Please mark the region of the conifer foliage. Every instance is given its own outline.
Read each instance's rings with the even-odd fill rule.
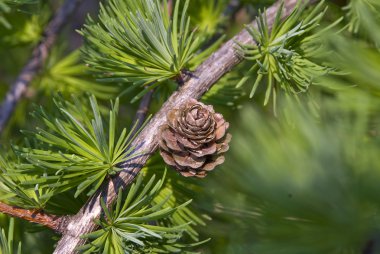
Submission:
[[[36,140],[37,147],[21,147],[15,146],[14,149],[19,156],[29,162],[24,164],[20,165],[19,170],[28,172],[39,175],[43,177],[35,181],[25,182],[23,184],[38,184],[43,187],[45,182],[49,184],[54,183],[55,192],[60,192],[71,188],[76,187],[75,197],[88,188],[90,189],[87,195],[90,195],[94,193],[107,175],[115,174],[120,170],[118,166],[122,161],[127,160],[134,156],[133,149],[130,145],[133,135],[134,130],[128,133],[125,129],[118,133],[116,129],[116,124],[119,107],[119,103],[118,99],[113,105],[109,113],[109,120],[106,127],[101,115],[95,97],[93,96],[89,99],[92,112],[86,112],[87,107],[74,100],[74,105],[59,98],[56,99],[55,103],[59,112],[59,117],[54,117],[47,114],[45,109],[41,108],[34,112],[34,116],[44,122],[46,126],[44,129],[39,128],[32,134]],[[43,150],[44,146],[49,146],[49,151]]]
[[[17,252],[13,251],[15,250],[14,235],[14,229],[15,227],[14,222],[14,218],[11,218],[9,221],[8,231],[7,234],[3,228],[1,231],[1,243],[0,247],[1,253],[6,254],[10,254],[14,253],[21,254],[21,242],[18,243]]]
[[[83,8],[73,8],[80,0],[45,1],[31,0],[0,0],[0,98],[9,102],[0,104],[0,121],[11,111],[12,117],[0,135],[0,253],[87,253],[156,253],[371,254],[380,253],[380,187],[379,133],[380,93],[380,5],[378,0],[335,0],[331,1],[297,0],[268,1],[252,0],[129,0],[83,1]],[[64,20],[72,10],[83,16],[84,24],[75,19]],[[78,42],[75,36],[81,36],[83,43]]]
[[[17,6],[28,4],[34,4],[38,2],[37,0],[1,0],[0,3],[0,24],[7,28],[7,29],[11,29],[12,26],[5,16],[5,14],[11,13],[12,9],[17,8]]]
[[[129,82],[134,85],[145,85],[180,76],[199,47],[199,39],[195,33],[190,27],[190,19],[187,15],[189,0],[185,1],[180,14],[180,1],[176,1],[172,18],[171,19],[167,6],[162,7],[161,3],[157,0],[127,1],[114,0],[101,7],[99,17],[100,24],[90,18],[82,33],[86,41],[84,49],[85,61],[105,80]]]
[[[267,104],[271,95],[275,104],[277,94],[282,90],[288,94],[295,95],[307,91],[309,87],[313,83],[315,79],[328,73],[332,69],[327,66],[319,64],[312,59],[322,53],[318,49],[322,46],[319,42],[322,31],[316,31],[326,11],[323,6],[323,0],[305,17],[301,18],[304,13],[305,3],[301,4],[293,12],[289,17],[282,21],[281,16],[283,8],[281,7],[275,19],[272,29],[266,24],[267,20],[261,15],[259,16],[257,29],[251,26],[247,26],[247,30],[254,39],[255,45],[241,45],[243,54],[246,60],[255,62],[246,75],[237,85],[238,88],[245,83],[252,75],[255,80],[250,93],[250,98],[254,95],[263,78],[267,78],[266,82],[267,86],[264,104]],[[329,27],[324,28],[326,31]]]
[[[177,243],[177,239],[181,238],[187,224],[182,224],[172,216],[176,211],[188,205],[191,201],[185,203],[176,207],[170,207],[170,192],[166,197],[164,193],[160,194],[165,177],[155,183],[155,176],[153,176],[142,189],[143,177],[139,177],[136,182],[130,188],[126,197],[124,197],[120,189],[116,204],[109,209],[103,202],[102,206],[106,215],[104,220],[97,221],[101,229],[95,232],[82,236],[86,238],[91,239],[91,243],[83,247],[84,253],[104,252],[109,253],[150,253],[181,252],[183,248],[195,246],[197,244],[190,244],[186,245]],[[157,221],[153,224],[148,222],[152,221]]]

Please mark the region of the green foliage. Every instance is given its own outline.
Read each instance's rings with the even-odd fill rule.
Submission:
[[[41,106],[33,115],[45,123],[45,129],[39,128],[31,135],[37,140],[36,145],[27,147],[14,146],[16,154],[28,163],[19,163],[17,167],[19,174],[26,174],[39,175],[38,179],[24,182],[23,186],[36,185],[54,189],[51,194],[42,196],[46,198],[54,194],[76,188],[75,197],[87,189],[87,195],[93,194],[107,176],[112,175],[121,170],[117,164],[137,156],[130,144],[137,132],[134,127],[128,135],[126,128],[118,135],[116,124],[119,105],[118,100],[113,104],[109,114],[109,121],[106,125],[100,113],[95,97],[91,96],[90,101],[92,112],[88,112],[82,104],[74,98],[74,105],[59,98],[54,101],[59,112],[57,117],[49,115]]]
[[[43,91],[45,95],[49,95],[53,92],[59,91],[66,95],[91,91],[91,93],[98,98],[105,99],[110,99],[121,90],[120,87],[101,84],[94,81],[86,74],[87,68],[80,60],[80,51],[78,50],[72,52],[63,58],[64,54],[58,50],[52,52],[45,66],[40,78],[35,83],[38,89]]]
[[[363,13],[360,26],[361,32],[365,31],[370,32],[365,36],[353,40],[349,40],[341,35],[331,35],[327,38],[328,48],[333,53],[329,57],[329,61],[340,69],[344,71],[345,75],[333,77],[329,76],[321,82],[325,86],[331,89],[341,91],[346,96],[341,99],[347,98],[347,93],[351,93],[351,98],[359,97],[358,93],[370,94],[379,97],[380,95],[380,88],[379,83],[380,75],[378,71],[380,67],[380,55],[379,51],[380,39],[380,33],[376,32],[380,30],[380,20],[377,16],[372,14],[372,10],[370,6],[357,4],[357,10]],[[378,106],[374,103],[373,107],[374,109]]]
[[[245,91],[241,88],[236,88],[236,84],[241,78],[238,72],[233,72],[230,74],[228,74],[223,77],[202,97],[202,101],[207,104],[215,105],[219,105],[226,106],[232,108],[239,108],[239,102],[245,94]]]
[[[380,2],[376,0],[350,0],[348,5],[344,8],[347,12],[347,16],[349,20],[348,28],[350,32],[354,33],[358,33],[363,24],[363,22],[366,23],[373,18],[380,20]]]
[[[10,7],[5,3],[7,2],[0,2],[0,10],[2,13],[6,13],[10,12]],[[4,26],[8,28],[10,28],[10,24],[7,21],[3,16],[0,16],[0,23]]]
[[[218,26],[224,22],[226,18],[223,14],[223,12],[227,6],[228,1],[224,0],[207,1],[197,0],[191,0],[189,10],[189,15],[191,16],[191,20],[195,27],[201,32],[209,35],[213,35],[217,30]]]
[[[20,1],[16,0],[17,1],[8,1],[10,7],[10,12],[1,14],[0,10],[0,20],[2,16],[9,24],[9,28],[3,27],[0,21],[0,45],[3,50],[6,49],[9,55],[9,49],[16,46],[23,46],[37,43],[41,37],[43,30],[43,28],[50,18],[51,10],[49,6],[46,2],[37,0],[24,0]],[[21,4],[13,4],[17,2]],[[18,51],[22,51],[20,47]],[[1,6],[1,0],[0,1]]]
[[[120,1],[112,0],[105,6],[101,6],[99,17],[100,23],[96,23],[93,19],[89,18],[87,24],[81,32],[85,39],[84,56],[86,62],[106,81],[119,81],[131,83],[135,86],[145,85],[181,76],[181,71],[185,69],[199,46],[199,41],[194,33],[190,31],[190,19],[185,15],[188,4],[187,0],[183,9],[181,17],[179,17],[179,0],[175,6],[172,20],[168,12],[166,0],[165,0],[163,8],[158,0],[144,0],[138,1],[126,0]],[[144,90],[135,100],[148,90]],[[149,86],[150,90],[155,86]]]
[[[353,86],[357,86],[368,91],[373,95],[380,96],[380,85],[378,81],[380,78],[380,74],[377,69],[380,68],[380,53],[378,49],[369,47],[365,44],[359,43],[348,42],[344,37],[335,36],[330,39],[330,48],[336,52],[331,55],[331,61],[333,61],[335,65],[344,70],[350,78],[349,85]],[[347,81],[344,80],[345,76],[334,79],[334,82],[330,82],[323,84],[326,86],[330,85],[335,88],[339,87],[340,89],[345,88],[347,89]],[[357,59],[362,59],[358,63]]]
[[[12,217],[9,221],[8,233],[7,235],[4,229],[1,229],[0,240],[0,253],[3,254],[14,254],[14,220]],[[21,254],[21,242],[19,242],[18,245],[17,250],[17,254]]]
[[[185,178],[174,170],[165,171],[161,170],[166,166],[160,155],[157,152],[154,156],[153,155],[143,169],[143,173],[145,178],[156,176],[160,179],[166,178],[165,184],[162,187],[160,194],[161,197],[169,197],[164,207],[170,207],[185,203],[194,198],[196,193],[202,193],[202,187],[200,183],[197,179]],[[184,229],[184,234],[188,235],[193,241],[198,241],[199,237],[198,230],[199,226],[206,226],[206,220],[210,220],[210,217],[202,213],[202,211],[194,206],[189,205],[183,207],[175,212],[172,216],[172,223],[176,225],[181,225]],[[191,223],[187,222],[191,221]]]
[[[264,105],[267,104],[271,96],[273,97],[273,103],[276,103],[276,96],[280,91],[297,96],[299,93],[306,92],[315,79],[331,71],[330,67],[318,63],[313,59],[321,53],[321,41],[318,39],[323,31],[315,32],[326,11],[323,7],[323,0],[305,17],[302,18],[307,4],[300,4],[295,9],[283,22],[281,19],[283,8],[281,7],[275,19],[272,30],[270,31],[266,20],[263,15],[259,15],[257,29],[251,26],[246,26],[247,30],[258,45],[245,45],[239,44],[245,59],[254,62],[253,66],[249,69],[242,80],[238,83],[237,87],[241,86],[251,79],[255,79],[251,91],[250,96],[252,98],[260,84],[266,77],[266,91]],[[335,24],[323,29],[326,30]]]
[[[221,253],[232,253],[240,248],[240,253],[318,254],[323,253],[361,253],[369,241],[376,238],[380,231],[380,204],[378,199],[380,175],[380,161],[378,155],[380,151],[378,118],[373,124],[366,113],[368,109],[361,105],[355,112],[339,105],[338,101],[324,100],[320,119],[313,118],[308,111],[291,104],[280,105],[288,108],[290,113],[287,118],[270,119],[264,114],[252,108],[246,107],[239,118],[243,122],[234,129],[230,155],[226,164],[214,178],[205,183],[214,195],[212,198],[221,214],[228,218],[228,226],[238,233],[234,236],[214,228],[209,232],[221,232],[216,234],[231,239],[229,244]]]
[[[19,161],[14,155],[9,155],[5,157],[0,156],[0,165],[1,173],[0,177],[1,181],[0,190],[1,194],[0,200],[1,200],[10,204],[29,209],[44,209],[46,205],[50,198],[41,197],[51,194],[53,189],[48,186],[41,186],[37,185],[33,186],[35,188],[27,188],[21,184],[27,181],[39,180],[37,179],[41,178],[37,175],[26,174],[22,174],[18,171]]]
[[[12,27],[10,23],[8,21],[2,14],[6,13],[10,13],[12,8],[11,9],[12,4],[13,6],[17,6],[25,4],[30,4],[35,3],[38,1],[36,0],[0,0],[0,24],[4,26],[8,29],[11,29]]]
[[[110,253],[114,254],[131,253],[184,253],[184,248],[195,246],[201,243],[191,244],[187,244],[181,243],[186,226],[192,221],[188,221],[184,224],[177,224],[173,215],[178,211],[187,206],[192,201],[189,201],[181,205],[175,206],[170,202],[171,198],[171,193],[162,192],[165,174],[161,180],[155,181],[154,175],[145,185],[141,174],[135,183],[131,185],[126,196],[120,190],[117,201],[110,209],[102,202],[105,218],[97,222],[100,227],[99,230],[84,236],[82,236],[92,241],[80,249],[86,253]]]

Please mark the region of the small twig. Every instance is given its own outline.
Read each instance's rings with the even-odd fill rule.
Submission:
[[[367,242],[362,252],[362,254],[373,254],[374,252],[374,247],[375,243],[374,240],[371,240]]]
[[[18,102],[25,94],[29,85],[38,72],[39,72],[48,56],[50,51],[56,40],[57,36],[65,24],[68,24],[68,18],[73,12],[82,0],[66,0],[47,26],[44,32],[43,37],[39,43],[34,49],[31,57],[24,67],[14,83],[13,83],[0,107],[0,133],[2,133]]]
[[[150,89],[143,97],[136,112],[135,117],[133,121],[136,125],[135,129],[136,131],[140,129],[140,128],[143,124],[146,118],[152,98],[153,92],[154,94],[154,89]],[[135,133],[134,133],[130,136],[134,136]]]
[[[380,247],[380,236],[378,232],[376,232],[372,237],[372,238],[367,241],[364,246],[361,253],[364,254],[372,254],[379,253]]]
[[[108,206],[116,199],[119,188],[127,186],[133,181],[157,147],[157,140],[158,130],[161,125],[166,122],[166,116],[168,111],[174,108],[182,106],[188,99],[193,98],[198,99],[207,91],[225,74],[242,61],[241,57],[238,56],[236,49],[236,41],[245,44],[254,42],[252,38],[246,30],[244,30],[226,43],[197,68],[192,77],[181,87],[179,91],[174,93],[139,134],[133,142],[132,146],[145,153],[132,161],[119,165],[125,169],[116,177],[105,183],[102,187],[87,203],[76,215],[72,217],[66,226],[66,230],[61,239],[58,243],[54,253],[57,254],[67,254],[75,253],[75,249],[86,241],[80,236],[91,232],[96,228],[95,219],[100,217],[102,213],[102,208],[99,200],[104,199]],[[267,9],[266,16],[268,22],[268,26],[272,26],[281,2],[278,2]],[[299,0],[286,0],[284,3],[283,17],[289,16]],[[257,22],[251,24],[257,27]]]
[[[173,7],[173,0],[168,0],[167,2],[168,10],[170,17],[172,15]]]
[[[234,18],[234,17],[236,13],[239,9],[240,5],[240,1],[238,0],[230,0],[229,4],[228,4],[226,9],[223,14],[225,17],[229,17]]]
[[[221,28],[216,30],[216,31],[207,42],[208,43],[203,44],[201,49],[206,49],[211,46],[219,39],[223,36],[224,36],[226,30],[229,24],[233,21],[234,17],[239,10],[241,6],[240,1],[238,0],[230,0],[224,11],[223,11],[221,16],[224,18],[229,17],[230,21],[231,22],[223,22],[218,26]]]
[[[29,210],[16,207],[5,204],[0,202],[0,213],[3,213],[9,215],[13,217],[19,218],[48,227],[59,233],[63,233],[62,226],[62,222],[65,218],[66,217],[52,216],[54,215],[45,214],[44,212],[36,210]]]

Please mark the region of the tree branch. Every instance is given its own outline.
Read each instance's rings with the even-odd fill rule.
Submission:
[[[141,101],[135,115],[135,117],[133,121],[136,125],[135,129],[136,131],[140,129],[144,122],[149,109],[150,104],[152,99],[152,96],[154,92],[154,89],[151,89],[145,94],[141,100]]]
[[[57,36],[65,24],[67,24],[68,18],[73,12],[82,0],[66,0],[64,3],[54,16],[47,26],[44,32],[43,37],[39,43],[34,49],[31,57],[24,67],[14,83],[12,85],[0,107],[0,133],[3,131],[18,102],[23,96],[34,77],[39,72],[48,56],[50,51],[56,40]]]
[[[167,1],[168,11],[171,16],[172,15],[173,7],[173,0],[169,0]]]
[[[181,87],[179,91],[175,92],[155,115],[133,142],[133,147],[136,147],[138,151],[145,153],[134,160],[126,162],[121,165],[125,170],[121,172],[118,176],[105,183],[101,189],[97,192],[77,214],[70,219],[65,231],[55,250],[54,254],[64,254],[75,253],[75,248],[83,244],[85,240],[80,238],[81,235],[86,234],[94,230],[96,226],[93,219],[99,218],[102,213],[102,209],[100,205],[100,199],[103,198],[109,206],[115,199],[119,188],[128,186],[135,178],[150,157],[155,151],[157,147],[157,136],[159,127],[166,122],[166,115],[169,110],[181,106],[190,98],[199,99],[206,92],[225,74],[243,60],[238,56],[236,48],[236,41],[245,44],[254,42],[246,30],[244,30],[226,43],[203,63],[199,66],[190,79]],[[272,25],[281,2],[278,2],[266,10],[266,13],[269,27]],[[297,4],[298,0],[285,0],[283,15],[285,17],[289,15]],[[256,22],[251,23],[257,27]]]
[[[62,221],[63,221],[65,217],[55,216],[43,213],[43,212],[35,210],[29,210],[16,207],[5,204],[0,202],[0,213],[3,213],[9,215],[13,217],[19,218],[35,223],[43,225],[52,229],[57,232],[63,233],[62,232],[62,227],[61,229]]]

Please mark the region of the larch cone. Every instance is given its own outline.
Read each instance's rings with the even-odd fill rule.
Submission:
[[[229,127],[229,123],[225,121],[222,115],[215,112],[212,106],[203,104],[194,99],[190,99],[180,108],[169,111],[167,115],[167,123],[161,126],[159,132],[159,141],[160,153],[165,162],[179,172],[184,176],[189,177],[193,176],[202,178],[206,176],[208,172],[212,170],[218,165],[222,164],[225,159],[224,154],[229,148],[229,143],[231,139],[231,134],[227,133]]]

